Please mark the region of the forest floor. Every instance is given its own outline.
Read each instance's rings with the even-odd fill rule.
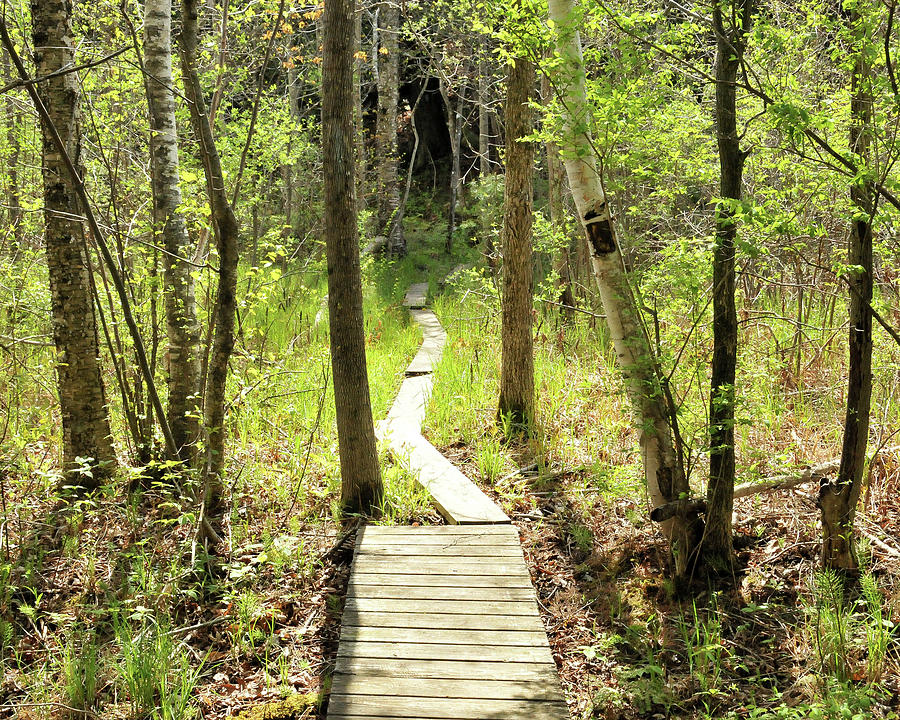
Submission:
[[[824,646],[838,629],[832,607],[837,599],[817,585],[818,513],[810,487],[737,501],[735,527],[738,562],[733,579],[712,590],[698,577],[689,598],[675,597],[666,578],[669,565],[665,543],[656,527],[644,519],[643,500],[610,497],[586,515],[583,511],[584,471],[549,471],[541,475],[527,463],[528,451],[523,447],[523,464],[528,470],[515,474],[516,493],[501,492],[482,482],[483,488],[501,502],[520,530],[540,606],[573,718],[715,718],[896,717],[900,710],[900,677],[895,633],[874,685],[867,685],[872,650],[857,634],[869,611],[864,598],[850,591],[841,621],[846,647]],[[888,596],[884,606],[897,608],[900,558],[875,549],[870,570]],[[894,498],[880,505],[880,516],[867,518],[895,538],[900,505]],[[472,478],[480,475],[470,448],[458,446],[444,449]],[[831,680],[835,661],[846,662],[847,684]]]
[[[567,328],[542,304],[536,314],[536,352],[540,429],[528,443],[508,439],[495,421],[499,318],[496,288],[488,278],[468,277],[439,293],[439,279],[462,260],[476,261],[478,249],[466,248],[467,257],[445,258],[440,233],[424,221],[411,231],[411,256],[402,263],[365,268],[369,365],[375,418],[385,414],[420,338],[400,304],[408,283],[429,276],[434,307],[449,335],[425,429],[432,442],[502,505],[518,527],[573,719],[744,718],[782,720],[900,717],[900,551],[900,454],[886,451],[873,462],[860,525],[866,573],[861,591],[817,571],[818,518],[812,486],[738,501],[735,515],[739,565],[732,580],[713,590],[698,578],[692,598],[676,597],[668,581],[665,541],[646,517],[636,439],[611,354],[592,316],[584,314]],[[14,461],[1,477],[5,547],[0,550],[0,718],[137,718],[324,718],[354,538],[337,511],[338,480],[333,415],[321,378],[327,359],[327,338],[313,321],[324,289],[288,287],[284,278],[263,277],[268,294],[246,309],[234,370],[228,553],[209,565],[195,562],[196,514],[160,471],[142,492],[128,494],[122,481],[87,499],[60,505],[53,491],[54,419],[46,392],[35,391],[33,434],[9,452]],[[752,356],[742,371],[757,384],[747,390],[757,424],[740,426],[742,480],[827,460],[834,450],[829,389],[839,386],[842,370],[811,365],[802,393]],[[385,523],[426,524],[442,522],[423,492],[385,456]],[[883,412],[883,437],[895,431],[890,409]]]

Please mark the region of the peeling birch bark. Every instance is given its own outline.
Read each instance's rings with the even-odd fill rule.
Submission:
[[[154,212],[154,222],[162,237],[165,286],[165,304],[168,341],[168,395],[167,416],[180,459],[190,462],[196,454],[200,428],[198,406],[201,392],[199,351],[201,332],[197,313],[192,265],[185,259],[191,255],[190,242],[184,218],[179,209],[182,199],[179,184],[179,160],[172,73],[171,0],[145,0],[144,49],[145,82],[150,118],[150,149]]]
[[[53,334],[57,357],[56,371],[63,429],[63,467],[70,481],[93,488],[114,471],[116,463],[112,444],[106,396],[99,357],[99,346],[90,275],[90,260],[81,217],[83,213],[73,178],[45,122],[41,123],[42,139],[42,171],[44,190],[44,233],[50,289]],[[80,88],[77,74],[52,75],[74,63],[73,33],[71,26],[71,3],[66,0],[33,0],[31,4],[32,34],[36,75],[47,80],[36,84],[36,90],[75,168],[81,170]],[[85,467],[92,469],[89,474],[80,471]]]
[[[556,78],[563,106],[565,143],[561,151],[574,201],[583,225],[595,281],[599,290],[608,326],[628,393],[637,415],[647,489],[652,508],[688,497],[690,489],[675,447],[675,439],[660,371],[626,274],[622,256],[615,235],[610,210],[597,167],[590,131],[590,111],[586,98],[584,61],[576,21],[574,0],[548,0],[556,48],[562,62]],[[685,513],[660,524],[670,543],[677,579],[688,575],[698,538],[698,519]]]

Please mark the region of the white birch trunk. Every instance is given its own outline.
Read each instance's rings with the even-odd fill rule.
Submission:
[[[146,0],[144,23],[144,61],[147,74],[146,87],[150,118],[150,147],[155,226],[162,236],[164,267],[166,320],[168,339],[168,420],[181,459],[188,460],[194,458],[199,432],[200,363],[199,359],[200,327],[197,316],[194,279],[191,265],[184,259],[190,256],[190,242],[184,218],[179,209],[182,200],[179,184],[179,161],[172,73],[171,0]]]
[[[675,450],[674,437],[660,375],[649,339],[628,281],[621,253],[614,234],[610,211],[597,167],[590,129],[590,111],[586,100],[584,64],[580,38],[574,19],[574,0],[548,0],[550,18],[554,24],[556,48],[562,60],[557,79],[563,105],[565,138],[561,152],[576,208],[584,226],[593,273],[602,301],[610,333],[629,395],[637,412],[647,489],[652,507],[658,507],[686,496],[690,489]],[[677,576],[685,576],[694,549],[693,524],[680,515],[661,524],[663,531],[671,541]]]

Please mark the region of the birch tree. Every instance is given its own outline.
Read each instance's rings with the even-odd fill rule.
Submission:
[[[53,129],[42,123],[42,170],[44,189],[44,238],[49,276],[53,335],[57,356],[57,379],[63,431],[63,465],[70,482],[89,487],[95,486],[116,467],[111,437],[106,395],[101,373],[97,325],[94,308],[88,248],[81,218],[83,214],[73,178],[53,139]],[[36,85],[38,95],[48,111],[49,118],[75,168],[81,170],[80,87],[76,73],[54,74],[74,64],[74,49],[71,22],[72,4],[67,0],[33,0],[31,6],[33,47],[37,76],[46,79]]]
[[[574,0],[547,0],[560,65],[554,74],[563,110],[563,145],[561,151],[575,205],[584,228],[594,278],[600,294],[610,334],[627,390],[637,415],[646,484],[653,518],[661,521],[661,528],[670,541],[676,579],[688,576],[699,535],[699,521],[688,497],[690,491],[677,441],[677,423],[671,401],[627,277],[621,252],[615,234],[610,210],[597,167],[590,126],[591,116],[586,96],[584,63]]]
[[[199,435],[200,367],[199,348],[201,331],[197,315],[192,264],[186,259],[191,255],[190,243],[184,218],[179,209],[182,200],[179,184],[179,160],[172,71],[171,0],[146,0],[144,22],[144,56],[145,82],[150,118],[150,148],[154,222],[162,237],[165,289],[165,305],[168,342],[168,397],[167,414],[170,428],[181,459],[189,462],[195,456]]]

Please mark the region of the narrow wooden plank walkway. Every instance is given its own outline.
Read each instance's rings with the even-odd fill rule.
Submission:
[[[429,491],[438,510],[452,524],[510,523],[507,515],[468,478],[421,435],[421,427],[433,383],[432,372],[442,356],[446,335],[435,315],[431,311],[420,309],[426,301],[427,283],[412,285],[406,296],[405,305],[410,308],[411,316],[422,328],[423,342],[416,356],[406,370],[406,377],[386,419],[378,424],[376,432],[379,439],[386,442],[398,461],[417,478],[418,483]]]
[[[328,720],[351,718],[426,720],[565,720],[569,717],[517,533],[502,510],[421,435],[434,367],[441,357],[446,336],[435,315],[423,308],[427,298],[427,284],[411,286],[405,303],[423,330],[423,344],[410,366],[392,409],[377,428],[378,436],[431,494],[434,503],[451,525],[419,527],[364,527],[358,534],[342,621],[342,630],[328,708]]]
[[[359,532],[349,583],[336,669],[330,696],[328,718],[439,718],[467,720],[568,720],[568,714],[516,531],[511,525],[480,526],[392,527],[367,526]]]

